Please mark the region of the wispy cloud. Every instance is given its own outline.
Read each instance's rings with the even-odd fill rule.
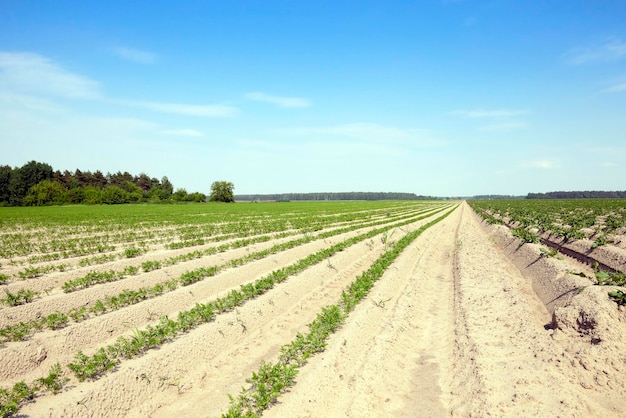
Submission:
[[[38,54],[26,52],[0,52],[0,87],[3,91],[66,98],[95,99],[101,97],[101,88],[99,83],[86,77],[73,73],[62,68],[50,60]]]
[[[527,123],[516,121],[509,121],[511,122],[495,123],[487,124],[479,127],[478,130],[482,131],[491,132],[505,132],[522,129],[526,128],[528,125]]]
[[[17,106],[34,110],[58,110],[62,108],[53,100],[58,99],[87,99],[121,105],[147,109],[159,112],[200,117],[225,117],[232,116],[238,112],[235,107],[216,104],[202,104],[170,103],[150,101],[137,101],[121,99],[109,98],[102,93],[100,83],[83,76],[71,72],[61,67],[51,60],[38,54],[27,52],[0,52],[0,92],[3,93],[0,98],[4,104],[11,106]]]
[[[608,92],[621,92],[626,91],[626,83],[619,83],[621,84],[616,84],[612,86],[611,86],[604,91]]]
[[[137,63],[146,64],[150,64],[155,63],[157,58],[155,54],[150,52],[141,50],[124,47],[115,47],[111,49],[116,55],[125,60]]]
[[[295,97],[289,97],[269,95],[261,92],[251,92],[244,95],[249,100],[264,102],[276,105],[280,107],[287,108],[296,108],[307,107],[311,106],[311,102],[308,99]]]
[[[579,48],[575,48],[568,52],[564,56],[566,61],[572,65],[581,65],[595,63],[616,61],[626,57],[626,42],[624,42],[619,39],[612,38],[606,40],[603,44],[590,47]]]
[[[481,121],[479,122],[484,124],[476,128],[480,131],[487,132],[507,132],[525,128],[529,125],[519,118],[530,113],[528,110],[520,109],[472,109],[470,110],[457,110],[450,113],[459,116],[463,118]]]
[[[558,168],[560,167],[560,163],[558,161],[549,159],[538,159],[536,160],[522,162],[521,165],[522,168],[539,169],[548,170]]]
[[[53,112],[57,112],[65,110],[62,106],[48,99],[24,94],[7,92],[7,93],[0,92],[0,105],[6,106],[15,110],[20,109],[34,111]]]
[[[166,130],[160,131],[161,134],[168,135],[178,136],[193,137],[202,137],[205,135],[201,132],[193,129],[178,129],[176,130]]]
[[[401,140],[405,140],[411,137],[411,133],[407,130],[399,128],[371,123],[352,123],[330,126],[312,127],[302,127],[283,130],[280,132],[291,135],[310,135],[317,136],[321,135],[342,136],[356,139],[379,140],[383,139],[395,141]]]
[[[184,115],[188,116],[205,117],[229,117],[235,115],[239,111],[235,107],[223,105],[200,105],[177,103],[171,103],[139,101],[117,101],[117,102],[125,105],[147,109],[159,112]]]
[[[510,109],[495,109],[491,110],[479,109],[474,109],[472,110],[459,110],[451,112],[453,114],[472,119],[494,119],[511,118],[527,114],[530,112],[526,110]]]

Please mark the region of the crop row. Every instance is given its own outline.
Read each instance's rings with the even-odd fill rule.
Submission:
[[[318,216],[311,214],[279,214],[262,216],[258,215],[251,221],[250,216],[239,218],[230,217],[227,223],[222,217],[219,223],[211,219],[210,214],[191,212],[184,218],[191,222],[183,225],[179,219],[176,227],[164,228],[162,222],[156,223],[155,229],[145,229],[143,234],[131,229],[112,228],[103,235],[84,234],[80,237],[70,237],[73,227],[69,226],[62,231],[58,230],[53,224],[31,233],[25,232],[0,234],[0,257],[8,259],[8,265],[33,264],[82,257],[78,262],[78,266],[91,265],[112,261],[120,257],[130,257],[145,253],[159,245],[164,245],[166,249],[177,249],[203,245],[213,242],[248,237],[254,235],[285,232],[289,230],[293,233],[307,233],[317,231],[335,225],[366,221],[385,215],[390,216],[394,212],[407,210],[407,206],[401,206],[397,209],[391,208],[384,213],[382,209],[368,212],[361,211]],[[45,266],[29,266],[16,274],[21,279],[38,277],[53,270],[64,271],[72,267],[67,264],[55,264]],[[250,205],[242,205],[250,210],[260,206]],[[5,214],[0,210],[0,222]],[[42,209],[59,210],[59,208],[38,208]],[[125,249],[117,250],[121,244]],[[202,219],[203,223],[198,223],[197,219]],[[97,217],[93,223],[99,223]],[[5,273],[5,281],[9,278]],[[55,237],[50,240],[45,237]],[[29,229],[23,226],[24,231]]]
[[[604,245],[611,242],[613,234],[623,233],[626,226],[626,202],[622,199],[567,199],[565,200],[505,200],[469,201],[470,206],[478,213],[485,212],[489,215],[488,220],[492,222],[505,221],[517,228],[526,230],[527,234],[522,238],[529,242],[533,242],[532,234],[545,232],[562,239],[566,242],[577,239],[589,238],[594,240],[594,246]],[[525,234],[521,230],[518,234]]]
[[[85,306],[78,308],[73,308],[66,312],[55,312],[41,318],[6,326],[0,330],[0,336],[9,341],[20,341],[30,337],[33,333],[45,329],[58,329],[68,324],[71,319],[78,323],[87,319],[92,315],[101,315],[172,291],[181,286],[187,286],[214,275],[227,268],[240,266],[248,262],[260,259],[268,256],[315,240],[327,238],[361,228],[374,226],[388,223],[388,220],[381,220],[364,225],[360,224],[326,232],[316,235],[307,235],[281,244],[277,244],[267,249],[250,253],[220,265],[204,267],[182,273],[180,277],[167,280],[148,287],[133,290],[125,289],[118,294],[93,301],[89,310]],[[67,293],[95,283],[102,283],[119,279],[129,273],[127,266],[124,272],[111,271],[99,273],[91,273],[82,278],[67,282],[62,286]],[[415,218],[414,216],[402,217],[399,222],[374,230],[368,234],[384,232],[392,228],[401,226],[424,218],[444,209],[440,209],[434,212]],[[147,262],[153,270],[162,265],[157,262]],[[28,302],[37,295],[28,291],[29,300],[25,300],[22,304]],[[178,257],[164,261],[164,264],[178,260]],[[218,248],[206,252],[214,253],[219,249],[223,251],[227,248]],[[233,242],[233,248],[241,245]],[[200,252],[194,255],[202,256],[204,252]],[[149,267],[144,262],[144,268]]]
[[[488,224],[505,224],[510,228],[512,235],[519,239],[521,243],[541,243],[539,234],[545,232],[562,239],[564,243],[575,239],[594,238],[592,248],[613,243],[612,234],[624,235],[626,224],[626,202],[622,199],[573,199],[571,200],[534,200],[470,201],[470,205]],[[624,273],[620,271],[603,271],[594,266],[595,277],[588,277],[592,283],[598,285],[621,286],[626,285]],[[619,304],[626,304],[626,297],[621,290],[608,292],[609,296]],[[557,248],[540,248],[543,257],[559,257]]]
[[[357,242],[362,241],[395,227],[399,227],[399,224],[393,224],[361,234],[314,253],[290,265],[279,269],[251,283],[241,285],[239,290],[233,290],[226,296],[204,304],[197,303],[192,309],[179,312],[176,321],[163,315],[158,323],[140,330],[136,329],[131,336],[119,336],[115,343],[102,347],[90,356],[79,351],[67,368],[72,371],[78,380],[95,379],[114,368],[125,359],[132,358],[149,350],[156,348],[199,325],[213,320],[215,316],[223,312],[228,312],[267,291],[288,278],[323,260]],[[35,392],[42,386],[37,386],[37,381],[30,387],[23,381],[17,383],[12,390],[4,389],[0,393],[0,407],[8,413],[15,413],[23,402],[33,399]],[[54,381],[61,386],[67,382],[60,371],[54,375]],[[432,216],[434,212],[419,218],[412,218],[400,224],[411,223],[428,216]],[[23,387],[30,388],[29,390],[16,390]],[[441,208],[436,213],[445,209]]]
[[[324,307],[313,322],[309,326],[309,332],[305,335],[298,333],[293,341],[281,347],[281,354],[275,363],[263,362],[257,372],[253,372],[252,376],[245,381],[251,386],[242,389],[238,396],[229,395],[230,404],[227,412],[223,414],[221,418],[253,417],[261,414],[273,404],[284,390],[294,384],[298,371],[307,361],[310,356],[323,351],[330,335],[340,328],[350,313],[363,298],[367,295],[377,280],[381,278],[390,265],[404,250],[410,244],[425,230],[447,217],[453,211],[450,211],[414,231],[407,234],[383,253],[372,265],[369,269],[359,276],[342,292],[341,299],[338,303]]]
[[[238,248],[255,243],[264,242],[274,239],[295,235],[295,231],[291,230],[272,234],[262,235],[241,239],[215,247],[193,251],[189,253],[170,257],[163,262],[149,261],[142,263],[141,267],[145,272],[184,261],[194,259],[224,251],[231,248]],[[86,276],[67,282],[63,286],[64,292],[69,292],[95,284],[117,280],[129,275],[138,274],[139,266],[128,266],[123,271],[95,272],[90,272]],[[72,268],[64,264],[45,266],[41,265],[29,267],[17,273],[21,279],[39,277],[51,271],[65,271]],[[374,225],[410,217],[414,213],[419,213],[419,210],[414,212],[399,212],[393,217],[388,217],[369,223],[367,218],[348,224],[353,229],[368,225]],[[99,256],[80,260],[79,265],[84,266],[113,261],[118,257],[110,253]],[[126,249],[122,255],[126,258],[132,258],[145,253],[146,249],[133,246]],[[0,273],[0,284],[8,283],[9,277]],[[167,245],[173,248],[186,247],[191,245],[173,245]],[[324,225],[326,228],[339,226],[336,224]],[[203,245],[205,241],[192,243],[196,245]],[[305,236],[310,232],[306,231]]]

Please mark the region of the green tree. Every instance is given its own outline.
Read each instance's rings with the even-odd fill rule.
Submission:
[[[181,202],[187,200],[188,193],[187,193],[186,189],[182,188],[178,188],[172,195],[172,198],[173,200]]]
[[[92,186],[87,186],[83,189],[83,202],[86,204],[99,204],[103,203],[102,190],[96,187]]]
[[[4,166],[0,166],[0,204],[8,204],[10,200],[10,193],[9,186],[13,170],[10,166],[6,165]]]
[[[198,192],[194,192],[192,193],[187,195],[186,200],[185,198],[186,201],[202,203],[202,202],[206,202],[206,195],[202,193]]]
[[[174,187],[170,180],[169,180],[167,176],[163,176],[161,180],[160,187],[163,191],[164,193],[165,199],[169,199],[173,193],[174,189]]]
[[[133,182],[129,181],[124,181],[119,187],[127,193],[124,203],[134,202],[132,203],[140,202],[143,198],[144,194],[142,189],[138,185]]]
[[[85,198],[85,189],[81,187],[71,187],[66,191],[63,199],[64,203],[71,204],[79,204],[84,202]],[[94,186],[87,186],[92,188]]]
[[[129,202],[129,193],[121,188],[115,185],[111,185],[103,188],[101,195],[102,203],[109,204],[121,204]]]
[[[222,181],[215,181],[211,186],[211,194],[209,200],[213,202],[234,202],[234,185],[232,182]]]
[[[51,166],[47,164],[37,162],[33,160],[18,169],[14,170],[11,176],[9,185],[10,199],[10,203],[13,205],[22,205],[24,197],[27,195],[30,188],[43,180],[50,180],[53,176],[53,170]]]
[[[44,180],[30,188],[29,193],[24,197],[23,201],[24,205],[35,206],[39,206],[64,203],[63,200],[66,190],[64,186],[57,181],[51,180]]]

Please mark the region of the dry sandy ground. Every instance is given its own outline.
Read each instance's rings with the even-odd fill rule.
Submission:
[[[613,355],[614,359],[596,358],[601,362],[614,360],[622,373],[612,373],[613,381],[585,385],[596,371],[592,364],[581,366],[581,351],[593,349],[593,344],[565,331],[546,329],[552,317],[534,292],[531,283],[490,240],[469,208],[464,204],[455,214],[424,233],[399,259],[372,291],[369,301],[359,306],[343,328],[333,338],[326,351],[312,360],[300,373],[296,386],[265,415],[272,417],[371,416],[423,417],[444,416],[622,416],[626,414],[624,386],[624,322],[613,324],[620,329],[621,338],[613,344],[622,349],[593,355]]]
[[[536,416],[599,417],[626,416],[626,365],[623,352],[626,347],[626,313],[607,298],[605,288],[587,288],[581,293],[570,291],[584,285],[564,273],[581,267],[569,260],[543,260],[534,246],[512,247],[504,229],[486,229],[464,202],[449,217],[427,230],[403,252],[333,336],[324,352],[312,357],[300,371],[295,384],[264,416],[275,417],[343,417]],[[342,291],[384,251],[381,236],[345,250],[281,284],[269,292],[149,353],[120,365],[117,370],[96,381],[77,384],[58,396],[44,396],[19,411],[28,416],[129,416],[178,417],[218,416],[228,408],[228,394],[236,394],[263,360],[275,360],[281,345],[289,342],[311,322],[323,306],[338,302]],[[228,271],[212,280],[178,290],[157,303],[175,303],[189,293],[206,298],[263,275],[324,246],[318,242]],[[93,319],[105,332],[93,330],[97,347],[107,340],[106,327],[120,322]],[[393,240],[425,223],[426,219],[394,232]],[[81,328],[69,326],[62,334],[68,343]],[[552,275],[560,284],[551,288],[545,284]],[[147,312],[145,307],[136,309],[136,318]],[[60,356],[75,351],[58,350]]]

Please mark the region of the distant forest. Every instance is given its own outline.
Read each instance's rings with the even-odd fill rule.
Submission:
[[[166,176],[161,179],[150,177],[146,174],[132,175],[127,172],[108,173],[104,174],[100,171],[90,172],[77,169],[73,172],[54,170],[49,164],[31,161],[20,167],[12,168],[8,165],[0,166],[0,206],[35,206],[69,204],[115,204],[149,202],[189,201],[202,202],[206,201],[206,196],[200,192],[189,193],[184,189],[180,188],[174,191],[174,187]]]
[[[272,194],[255,194],[235,195],[235,201],[305,201],[328,200],[366,200],[370,201],[375,200],[433,200],[438,199],[435,197],[418,195],[411,193],[377,192],[334,192],[332,193],[294,193]]]
[[[529,199],[575,199],[598,198],[626,198],[626,191],[571,191],[567,192],[563,191],[555,191],[557,192],[537,193],[529,193],[526,198]]]
[[[474,196],[465,198],[465,199],[470,200],[518,200],[527,198],[525,196],[503,195],[476,195]]]

